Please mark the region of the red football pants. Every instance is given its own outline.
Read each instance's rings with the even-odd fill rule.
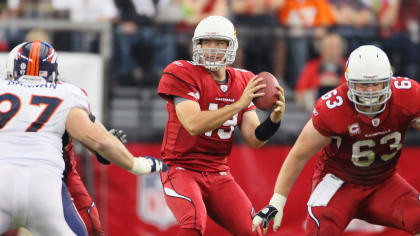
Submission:
[[[207,215],[218,224],[232,234],[237,236],[260,235],[252,231],[252,219],[254,212],[252,205],[245,193],[235,181],[229,172],[196,172],[177,167],[172,166],[168,172],[161,173],[161,178],[164,189],[166,202],[180,225],[181,228],[189,228],[199,230],[203,236],[206,227]]]
[[[308,207],[308,215],[306,231],[306,236],[336,236],[341,235],[345,228],[354,217],[375,224],[387,226],[403,230],[413,235],[420,232],[420,208],[419,193],[399,175],[396,174],[380,184],[374,185],[357,185],[344,183],[332,198],[326,207],[320,206],[312,207]]]
[[[89,236],[100,236],[104,235],[97,208],[90,196],[79,175],[73,168],[72,171],[67,173],[67,184],[68,190],[75,206],[82,219],[86,226]]]

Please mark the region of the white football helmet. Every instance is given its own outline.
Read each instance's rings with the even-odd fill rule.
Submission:
[[[20,47],[26,43],[27,42],[24,42],[16,46],[9,52],[6,67],[7,79],[12,80],[13,78],[13,72],[15,64],[15,60],[17,59],[17,53]]]
[[[204,67],[209,70],[216,71],[225,66],[233,63],[235,59],[237,48],[238,50],[238,43],[235,30],[233,24],[226,18],[222,16],[210,16],[200,21],[195,30],[194,35],[192,39],[193,45],[193,60],[196,65],[200,65]],[[201,39],[214,39],[225,40],[229,43],[227,49],[221,49],[211,48],[201,49]],[[215,54],[214,59],[206,59],[204,54]],[[218,54],[224,54],[223,58],[219,61],[216,60]]]
[[[361,46],[353,51],[350,55],[346,66],[345,75],[349,89],[348,94],[349,99],[355,104],[355,109],[359,112],[366,115],[373,115],[381,113],[385,110],[386,102],[391,98],[391,85],[392,69],[387,56],[384,51],[377,47],[372,45],[364,45],[366,46]],[[355,88],[356,84],[377,84],[382,82],[384,87],[380,90],[372,91],[360,91]],[[369,111],[363,111],[357,106],[369,107]],[[382,106],[382,107],[375,111],[374,107]]]

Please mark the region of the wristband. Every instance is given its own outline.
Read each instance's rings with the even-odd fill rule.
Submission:
[[[286,197],[280,194],[276,193],[274,193],[269,203],[269,205],[271,205],[275,207],[279,211],[283,209],[287,199]]]
[[[281,122],[281,120],[277,123],[272,122],[270,118],[270,116],[268,116],[268,118],[255,129],[255,135],[258,140],[262,141],[266,141],[275,134],[275,132],[279,129]]]
[[[137,158],[134,158],[134,162],[133,167],[129,170],[128,171],[136,175],[147,174],[151,172],[151,166],[152,166],[150,162],[151,160],[141,157]]]

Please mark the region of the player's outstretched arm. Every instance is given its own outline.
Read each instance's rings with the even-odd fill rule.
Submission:
[[[122,142],[120,143],[126,144],[127,142],[126,136],[127,138],[127,136],[123,130],[118,130],[112,129],[108,131]],[[99,163],[106,165],[109,165],[110,163],[106,158],[102,157],[99,153],[95,152],[93,152],[95,155]]]
[[[209,131],[213,130],[221,126],[225,122],[233,117],[237,113],[242,110],[248,107],[253,98],[258,97],[263,95],[263,93],[257,93],[258,90],[266,86],[257,84],[263,79],[254,77],[248,83],[240,99],[236,102],[230,105],[219,109],[217,107],[213,109],[210,106],[209,110],[202,111],[199,104],[197,102],[190,100],[180,102],[176,106],[176,113],[178,118],[185,129],[193,136],[202,134]]]
[[[107,131],[99,121],[92,122],[89,118],[87,112],[79,108],[72,108],[69,112],[66,124],[66,129],[70,136],[82,143],[82,144],[98,153],[112,163],[121,167],[129,171],[134,174],[147,174],[156,171],[164,171],[168,169],[165,163],[158,159],[151,157],[144,157],[134,158],[130,152],[125,147],[116,137]]]
[[[254,231],[260,224],[263,224],[263,232],[266,233],[271,220],[274,219],[273,228],[275,232],[280,225],[283,215],[283,209],[286,202],[286,199],[294,183],[300,174],[301,171],[309,159],[318,151],[331,142],[331,138],[323,136],[315,129],[311,120],[309,120],[303,129],[296,142],[290,151],[284,162],[277,178],[273,195],[268,205],[258,212],[256,216],[254,217],[252,226]]]

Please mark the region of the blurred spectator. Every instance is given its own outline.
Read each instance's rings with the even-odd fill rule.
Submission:
[[[51,0],[6,0],[7,5],[2,6],[2,19],[12,20],[15,19],[37,19],[41,18],[44,19],[53,17],[55,12],[54,8],[51,3]],[[14,47],[25,40],[26,35],[32,30],[23,30],[10,27],[6,27],[0,30],[0,41],[3,39],[8,43],[5,47],[10,49]],[[0,48],[3,44],[0,42]],[[37,29],[33,29],[33,30],[38,31]],[[49,37],[49,35],[46,36]]]
[[[320,57],[308,62],[303,69],[299,77],[295,91],[296,101],[297,105],[307,111],[312,111],[316,100],[325,93],[343,83],[346,81],[344,76],[345,64],[345,60],[343,56],[343,52],[344,50],[342,38],[337,34],[328,34],[322,39],[320,47]]]
[[[51,0],[8,0],[8,5],[10,12],[9,11],[10,14],[19,18],[29,18],[33,19],[40,18],[52,18],[54,14],[54,9],[52,3],[51,5]]]
[[[212,15],[227,16],[228,12],[228,4],[227,0],[176,0],[180,5],[182,9],[183,14],[181,22],[192,27],[192,29],[203,19],[208,16]]]
[[[419,41],[420,34],[419,29],[420,5],[420,1],[416,0],[383,0],[378,13],[378,24],[380,28],[380,37],[383,49],[389,56],[394,70],[394,74],[398,74],[402,76],[406,76],[420,81],[419,66]]]
[[[8,7],[8,1],[10,0],[0,0],[0,19],[7,19],[8,17],[9,12]]]
[[[359,27],[363,27],[367,26],[372,23],[373,17],[373,12],[368,7],[365,3],[360,0],[329,0],[334,17],[337,25],[352,26]]]
[[[297,76],[309,57],[309,48],[311,41],[311,36],[317,37],[321,37],[326,33],[324,27],[332,25],[335,22],[327,0],[286,0],[278,12],[278,18],[280,23],[288,28],[288,46],[289,50],[288,57],[290,57],[288,68],[289,68],[287,81],[290,86],[294,88],[297,78]]]
[[[118,65],[117,78],[117,83],[124,85],[132,85],[139,84],[153,86],[157,84],[159,76],[167,65],[175,59],[175,40],[172,24],[155,24],[155,17],[159,12],[170,4],[170,0],[115,0],[115,3],[118,8],[120,20],[116,26],[115,39],[116,45],[115,47],[114,60]]]
[[[334,17],[336,23],[335,28],[335,32],[338,33],[347,40],[349,49],[350,52],[361,45],[367,44],[371,44],[375,37],[376,31],[374,27],[375,21],[373,9],[362,0],[328,0],[330,4]]]
[[[234,66],[240,68],[247,68],[255,73],[263,71],[271,71],[278,78],[283,78],[284,74],[285,60],[285,49],[280,46],[285,46],[284,39],[279,37],[274,29],[278,24],[276,14],[283,1],[261,0],[237,0],[231,2],[231,7],[233,22],[239,32],[238,35],[240,46],[235,61]]]
[[[177,40],[179,49],[178,50],[178,59],[191,60],[192,54],[192,47],[191,40],[193,32],[198,22],[208,16],[212,15],[216,15],[223,16],[228,18],[228,0],[174,0],[180,6],[182,14],[179,22],[176,26],[177,31],[179,34]]]
[[[0,51],[8,51],[8,45],[9,47],[7,40],[5,32],[6,34],[6,32],[4,28],[1,28],[0,31]],[[0,0],[0,20],[7,20],[8,16],[8,13],[7,0]]]
[[[51,43],[51,38],[50,38],[48,33],[44,30],[36,29],[32,30],[31,30],[26,34],[25,39],[24,41],[27,42],[38,40],[46,42]]]
[[[72,1],[64,0],[52,0],[53,5],[56,10],[60,12],[60,15],[67,15],[71,22],[84,23],[107,22],[111,22],[115,20],[118,15],[118,11],[115,5],[113,0],[70,0]],[[72,32],[71,37],[71,51],[94,51],[94,43],[97,43],[99,37],[97,33],[89,32]]]

